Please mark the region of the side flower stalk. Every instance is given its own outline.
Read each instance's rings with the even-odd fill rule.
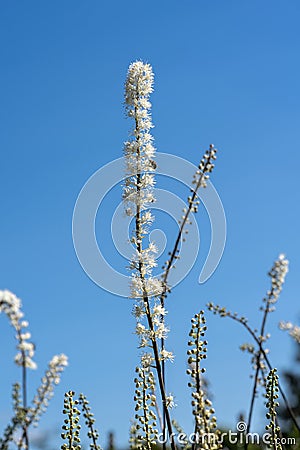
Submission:
[[[157,419],[154,411],[156,399],[155,394],[155,380],[153,372],[151,371],[149,367],[145,368],[136,367],[136,373],[137,375],[134,381],[136,386],[134,399],[136,403],[135,409],[136,413],[135,415],[137,435],[137,448],[151,450],[151,446],[156,443],[158,432],[157,427]],[[140,433],[142,430],[142,436]]]
[[[202,360],[206,359],[207,347],[207,341],[204,339],[206,330],[206,321],[202,310],[191,320],[192,326],[189,334],[190,338],[188,344],[189,348],[187,352],[188,356],[188,366],[187,373],[192,378],[188,384],[192,391],[192,407],[195,423],[194,431],[197,441],[192,446],[192,450],[196,449],[198,445],[205,450],[216,450],[220,448],[220,433],[217,429],[217,422],[211,401],[207,397],[206,393],[202,386],[203,382],[202,377],[205,372],[205,368],[201,367]]]
[[[191,213],[197,213],[200,202],[198,195],[199,190],[202,188],[206,188],[209,177],[214,168],[214,163],[217,158],[217,150],[212,143],[201,160],[197,170],[193,177],[192,183],[193,187],[187,201],[188,207],[183,209],[183,214],[179,223],[179,229],[173,249],[169,254],[169,258],[162,267],[164,271],[162,278],[163,290],[160,296],[160,303],[162,308],[164,308],[167,295],[171,290],[168,284],[168,280],[171,269],[175,267],[176,262],[180,258],[179,251],[180,245],[187,239],[183,236],[188,233],[187,225],[191,224],[189,217],[190,217]],[[162,366],[163,380],[165,385],[166,372],[165,367],[165,362],[163,359]],[[161,340],[161,352],[165,352],[165,346],[164,337]],[[164,414],[163,423],[164,421],[163,429],[165,433],[166,419]],[[165,319],[161,316],[161,322]],[[162,447],[165,449],[165,443]]]
[[[186,226],[190,224],[189,216],[193,213],[197,213],[200,202],[198,195],[199,190],[202,188],[206,188],[210,173],[214,170],[214,163],[217,158],[217,150],[212,143],[201,160],[197,170],[193,177],[191,192],[187,200],[187,208],[184,208],[182,217],[179,221],[179,229],[173,249],[169,254],[169,258],[163,267],[164,272],[162,277],[163,285],[163,290],[160,299],[162,306],[168,293],[170,293],[170,288],[168,285],[168,279],[170,271],[174,266],[176,262],[179,258],[178,254],[181,243],[185,241],[184,234],[188,233]]]
[[[46,410],[50,400],[53,395],[54,386],[59,384],[60,380],[61,374],[65,368],[68,364],[68,359],[66,355],[62,354],[58,355],[55,355],[49,363],[48,368],[42,378],[40,387],[37,389],[37,393],[33,399],[33,406],[29,410],[27,418],[27,426],[32,425],[37,426],[38,423],[41,416]]]
[[[286,322],[282,321],[279,323],[279,327],[281,330],[288,331],[289,335],[299,344],[300,344],[300,327],[291,323],[292,322]]]
[[[8,318],[11,325],[14,329],[16,333],[17,345],[17,353],[14,359],[15,363],[22,368],[21,384],[17,383],[13,384],[13,391],[12,395],[13,401],[14,416],[11,422],[5,430],[3,439],[0,440],[0,450],[7,450],[10,441],[14,439],[17,430],[22,430],[18,439],[18,449],[29,449],[28,429],[32,425],[36,426],[42,413],[46,411],[49,401],[53,394],[53,386],[59,383],[61,374],[64,369],[67,365],[67,357],[63,354],[54,356],[51,361],[34,398],[31,405],[28,404],[27,393],[27,373],[28,369],[36,369],[37,365],[33,359],[35,352],[35,346],[31,341],[31,335],[28,330],[29,322],[23,319],[24,315],[22,311],[22,302],[17,296],[8,290],[0,291],[0,313],[4,313]]]
[[[265,386],[266,380],[266,369],[272,370],[273,368],[268,355],[269,351],[263,345],[270,335],[265,333],[265,327],[267,315],[275,309],[274,305],[278,300],[288,269],[288,260],[281,253],[268,274],[271,279],[271,287],[263,301],[264,305],[260,308],[264,312],[261,327],[259,333],[248,324],[248,319],[235,313],[228,311],[225,307],[221,307],[211,302],[207,304],[208,309],[221,317],[227,317],[239,323],[245,328],[252,338],[257,346],[257,350],[253,344],[243,344],[240,348],[244,351],[248,351],[251,355],[251,361],[255,370],[254,383],[250,406],[247,431],[250,432],[250,428],[255,398],[258,384]],[[300,431],[300,427],[283,390],[280,383],[278,381],[278,388],[285,404],[287,410],[297,430]],[[261,378],[258,377],[261,373]]]
[[[267,400],[266,405],[268,411],[266,416],[269,422],[265,429],[270,431],[270,437],[269,448],[276,450],[282,450],[282,447],[280,443],[280,428],[277,422],[277,413],[276,409],[279,405],[278,400],[278,377],[276,369],[272,369],[267,376],[266,391],[265,395]]]
[[[280,254],[278,258],[274,263],[269,273],[268,274],[271,280],[271,285],[270,290],[268,290],[265,298],[263,298],[263,305],[261,309],[263,312],[263,316],[260,331],[258,338],[261,345],[255,353],[253,359],[255,371],[253,387],[248,420],[248,433],[250,429],[258,384],[265,386],[267,366],[261,349],[264,343],[269,339],[270,335],[265,333],[265,330],[268,314],[275,310],[275,305],[279,298],[288,270],[288,261],[283,254]],[[267,354],[269,349],[264,349]],[[261,378],[258,377],[261,371]]]

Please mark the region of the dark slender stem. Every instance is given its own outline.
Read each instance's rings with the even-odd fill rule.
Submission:
[[[165,412],[167,426],[170,439],[171,445],[172,450],[176,450],[176,447],[172,430],[172,424],[168,408],[167,409],[166,395],[165,388],[163,380],[161,364],[160,364],[158,348],[157,343],[154,336],[151,340],[155,359],[156,367],[160,389],[161,394],[162,398],[163,409]],[[149,328],[152,332],[154,329],[152,319],[149,306],[149,301],[147,296],[144,296],[144,300],[146,308],[146,312]]]
[[[193,191],[192,197],[188,205],[188,207],[182,222],[172,251],[169,259],[166,264],[167,264],[165,272],[163,278],[163,291],[160,297],[160,302],[162,307],[164,307],[166,295],[168,289],[167,284],[169,273],[177,254],[179,245],[183,234],[184,226],[185,226],[193,207],[193,204],[197,196],[197,192],[201,185],[209,160],[207,160],[202,173],[199,178],[198,182],[195,189],[191,191]],[[163,428],[162,430],[164,438],[163,443],[163,450],[166,450],[165,433],[166,427],[166,423],[165,410],[163,410]],[[165,361],[163,360],[161,361],[164,386],[166,382],[165,377],[166,374],[165,369]],[[161,340],[161,347],[162,351],[165,348],[164,343],[164,337]]]
[[[25,410],[27,407],[27,373],[25,364],[25,360],[22,366],[22,381],[23,399],[23,406]]]
[[[260,334],[258,338],[261,343],[261,347],[260,347],[256,357],[256,367],[253,387],[251,399],[249,412],[248,417],[247,432],[250,433],[251,424],[257,389],[259,375],[260,369],[261,351],[264,333],[266,324],[267,316],[270,310],[269,305],[270,307],[270,300],[272,297],[274,289],[272,288],[266,302],[266,308],[265,306],[260,332]],[[246,447],[247,449],[247,445],[246,443]]]
[[[23,431],[22,436],[19,442],[20,449],[22,446],[24,441],[25,443],[25,450],[29,450],[28,426],[27,421],[27,377],[26,358],[26,354],[24,350],[25,349],[21,349],[22,361],[22,407],[26,414],[22,428],[23,428]],[[21,336],[21,329],[17,330],[18,338],[19,342],[21,342],[22,341]]]
[[[261,353],[263,355],[264,359],[270,371],[274,367],[272,366],[268,357],[265,351],[262,346],[262,343],[247,323],[243,321],[242,322],[240,318],[234,316],[229,313],[228,312],[226,316],[242,324],[247,330],[258,345]],[[283,399],[288,412],[297,430],[300,432],[300,426],[299,426],[295,417],[292,410],[291,409],[286,396],[281,386],[279,380],[278,383],[278,387],[281,395]]]
[[[167,407],[165,387],[160,359],[159,358],[159,354],[158,347],[154,332],[154,327],[151,314],[149,299],[145,287],[145,279],[143,271],[143,263],[139,259],[138,270],[143,286],[143,299],[146,311],[146,314],[149,328],[151,332],[151,340],[155,361],[155,365],[159,384],[162,401],[163,413],[166,418],[166,421],[172,450],[176,450],[176,446],[172,430],[172,424],[168,408]],[[137,167],[136,179],[137,193],[138,200],[136,206],[136,216],[135,220],[137,244],[137,250],[140,255],[142,254],[142,246],[140,233],[141,225],[141,214],[140,201],[141,193],[140,182],[141,178],[140,167],[140,131],[138,121],[139,120],[135,119],[135,127],[137,144],[137,153],[136,157]],[[135,106],[135,117],[137,117],[137,109]],[[140,95],[137,91],[137,97]]]
[[[162,416],[157,400],[154,389],[153,391],[154,396],[155,394],[155,407],[157,414],[158,419],[161,427],[162,430],[163,428],[163,420]]]
[[[28,437],[27,428],[25,427],[23,427],[23,431],[22,436],[19,441],[18,449],[22,449],[23,447],[23,442],[25,442],[25,449],[28,449],[29,447],[29,441]]]
[[[163,278],[163,284],[164,288],[163,292],[161,296],[161,300],[162,304],[168,290],[167,283],[170,270],[172,267],[173,263],[176,258],[179,246],[182,236],[184,228],[191,212],[195,201],[197,197],[197,193],[203,181],[204,176],[207,170],[207,166],[211,163],[209,158],[206,162],[202,172],[196,185],[195,189],[190,189],[193,193],[190,201],[189,202],[187,210],[181,224],[179,228],[178,234],[172,251],[169,259],[166,264],[167,264]]]
[[[163,443],[163,450],[166,450],[166,417],[165,410],[163,407],[163,419],[162,423]],[[165,387],[166,385],[166,371],[165,362],[164,358],[161,362],[162,371],[163,383]],[[161,342],[161,350],[164,350],[165,346],[164,344],[164,340],[162,337]],[[164,306],[164,299],[161,299],[161,304],[163,308]],[[162,322],[164,320],[164,316],[162,314],[161,319]]]
[[[256,361],[257,367],[255,373],[254,383],[253,386],[251,399],[249,412],[248,417],[247,431],[249,434],[251,425],[253,411],[254,407],[255,400],[257,392],[257,388],[259,369],[260,358],[261,357],[257,356]],[[247,447],[247,442],[246,444],[246,449]]]

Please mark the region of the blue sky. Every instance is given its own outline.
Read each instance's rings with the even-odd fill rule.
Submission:
[[[133,414],[133,372],[138,359],[131,301],[113,296],[97,287],[80,268],[72,243],[71,222],[76,198],[85,181],[100,167],[120,156],[130,125],[123,112],[123,87],[128,64],[138,58],[151,63],[155,73],[155,92],[152,98],[155,142],[158,150],[174,154],[197,164],[207,146],[213,142],[220,151],[212,180],[221,197],[227,217],[228,235],[225,252],[218,270],[208,282],[200,286],[197,281],[209,244],[209,227],[203,210],[198,216],[202,242],[198,261],[188,277],[174,291],[168,302],[170,333],[169,344],[176,354],[176,361],[170,368],[169,390],[175,393],[178,406],[174,414],[186,429],[192,428],[185,370],[186,344],[190,318],[211,300],[243,313],[258,325],[260,300],[269,286],[266,273],[279,253],[285,251],[290,261],[290,269],[280,302],[270,321],[272,361],[280,370],[292,364],[293,346],[289,338],[276,328],[280,319],[297,321],[299,316],[298,279],[300,267],[298,194],[299,150],[299,10],[299,0],[203,1],[106,2],[69,0],[45,2],[32,1],[2,1],[0,8],[0,78],[1,214],[1,288],[10,289],[23,299],[24,308],[37,349],[36,358],[40,368],[29,381],[32,394],[46,364],[53,354],[63,352],[69,355],[70,365],[41,424],[44,429],[59,427],[64,391],[71,388],[78,392],[83,391],[90,398],[104,443],[107,431],[114,430],[118,444],[126,445],[130,418]],[[219,422],[234,427],[237,414],[248,409],[251,387],[249,360],[237,347],[248,338],[237,325],[208,315],[208,351],[207,370]],[[9,385],[19,375],[10,361],[15,353],[12,332],[2,317],[1,325],[7,344],[1,348],[2,368],[0,389],[1,405],[0,421],[3,427],[9,414]],[[114,265],[119,263],[107,239],[99,236],[98,240]],[[260,432],[263,407],[256,409],[256,426]],[[112,206],[108,200],[102,216],[107,218]],[[111,199],[117,202],[121,193],[114,189]],[[171,246],[173,229],[171,225],[166,231]],[[185,191],[178,185],[180,196],[185,197]]]

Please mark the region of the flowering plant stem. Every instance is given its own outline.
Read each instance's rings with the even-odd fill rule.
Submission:
[[[188,206],[182,221],[180,225],[177,237],[172,251],[169,259],[166,263],[166,265],[163,277],[163,291],[160,297],[161,304],[164,306],[164,302],[166,295],[168,291],[168,287],[167,283],[169,274],[174,262],[177,258],[177,255],[184,231],[184,227],[185,227],[188,221],[191,212],[197,212],[196,202],[198,199],[198,192],[200,188],[206,186],[207,173],[211,172],[213,166],[211,161],[216,158],[215,157],[216,150],[213,145],[210,145],[210,148],[207,154],[207,158],[203,158],[200,163],[199,168],[201,171],[200,175],[197,181],[195,189],[191,189],[192,195],[188,200]]]
[[[262,343],[247,323],[243,323],[245,327],[254,339],[258,345],[259,346],[259,350],[265,361],[270,371],[274,368],[273,367],[263,347],[262,348]],[[278,380],[278,388],[283,399],[288,412],[297,430],[300,432],[300,427],[292,410],[290,406],[286,396]],[[236,317],[235,320],[237,320]]]
[[[275,368],[270,371],[270,372],[267,378],[266,383],[266,396],[265,394],[267,400],[266,405],[269,412],[265,416],[269,419],[269,423],[266,427],[266,430],[271,430],[270,437],[269,448],[276,450],[282,450],[282,446],[280,442],[278,442],[278,438],[282,437],[280,428],[277,422],[277,414],[276,409],[279,405],[278,400],[278,382],[277,369]]]
[[[91,411],[91,409],[89,405],[89,403],[85,396],[81,393],[79,396],[79,403],[81,407],[83,415],[85,419],[85,423],[89,431],[88,432],[88,436],[91,440],[90,447],[91,450],[101,450],[101,448],[98,444],[97,440],[99,436],[98,432],[95,427],[95,422],[94,415]]]
[[[23,409],[26,413],[27,409],[27,375],[26,360],[26,356],[25,352],[22,348],[20,351],[22,356],[22,395]],[[23,430],[22,435],[19,441],[18,445],[18,449],[25,448],[25,450],[29,450],[28,426],[26,419],[26,415],[25,418],[22,428]],[[20,342],[21,340],[21,331],[17,329],[18,338]]]
[[[262,345],[262,342],[246,321],[241,318],[234,315],[230,312],[226,311],[222,317],[228,317],[235,321],[236,321],[243,325],[252,337],[257,344],[260,352],[264,359],[270,371],[274,368],[273,367]],[[292,410],[289,404],[286,396],[278,380],[278,388],[282,397],[288,412],[297,430],[300,432],[300,427]],[[212,304],[209,304],[209,309],[214,310],[216,306],[211,307]]]
[[[154,183],[154,177],[151,173],[155,169],[154,156],[154,148],[152,144],[152,137],[149,132],[153,125],[151,121],[149,95],[152,91],[153,75],[151,66],[138,61],[129,67],[125,92],[125,100],[129,117],[134,117],[134,128],[132,134],[132,139],[125,144],[125,156],[127,163],[128,176],[125,183],[124,198],[131,207],[127,208],[127,214],[135,217],[135,228],[132,242],[134,243],[136,250],[136,259],[132,261],[132,266],[135,271],[133,280],[139,284],[138,290],[133,290],[133,297],[139,298],[142,302],[148,325],[148,345],[152,349],[163,408],[163,414],[166,418],[167,425],[172,450],[176,449],[175,443],[172,431],[172,424],[168,407],[163,374],[157,341],[162,335],[157,336],[150,303],[151,298],[161,294],[162,289],[156,292],[150,285],[154,283],[161,288],[161,282],[157,283],[151,275],[152,267],[156,266],[151,254],[151,250],[143,248],[143,239],[147,231],[146,227],[153,219],[145,216],[145,209],[155,200],[151,190]]]
[[[143,267],[143,263],[140,259],[138,266],[139,276],[142,281],[143,285],[143,300],[145,307],[146,315],[150,332],[151,332],[151,342],[155,360],[155,366],[157,373],[161,396],[162,400],[163,410],[163,414],[166,419],[168,431],[170,437],[172,450],[176,450],[176,447],[172,431],[172,424],[169,412],[167,405],[165,388],[165,384],[159,354],[157,342],[154,331],[154,327],[151,314],[149,302],[149,298],[146,291],[145,282],[144,272]],[[137,204],[136,223],[136,229],[137,249],[140,254],[142,253],[141,226],[141,213],[139,203]],[[137,193],[139,198],[140,192],[139,184],[140,178],[140,172],[137,175]],[[139,157],[139,148],[137,152],[137,157]],[[136,122],[136,128],[138,131],[138,126]]]
[[[178,234],[175,241],[174,247],[166,264],[163,276],[163,291],[160,297],[160,304],[164,309],[167,292],[170,292],[168,285],[168,279],[170,271],[178,257],[179,247],[184,233],[184,229],[188,222],[190,214],[193,212],[197,212],[198,208],[198,192],[201,187],[206,187],[206,180],[208,177],[208,173],[212,171],[213,167],[212,161],[216,159],[216,150],[213,145],[210,145],[209,151],[203,157],[199,165],[200,172],[194,189],[191,189],[192,195],[188,199],[188,205],[179,228]],[[164,385],[166,376],[165,369],[165,362],[163,359],[162,364],[162,373]],[[166,423],[166,417],[163,413],[163,435],[165,435]],[[163,337],[161,340],[161,349],[164,350],[165,344]],[[166,448],[165,440],[164,438],[163,446],[163,450]],[[161,321],[165,320],[163,316],[161,316]]]
[[[264,369],[261,365],[261,357],[262,353],[261,350],[263,343],[268,337],[268,335],[265,336],[265,330],[267,319],[268,314],[274,310],[274,304],[278,300],[285,278],[286,274],[288,271],[288,261],[282,253],[272,267],[268,274],[271,279],[271,287],[266,296],[263,300],[265,306],[260,308],[264,312],[260,329],[260,333],[258,336],[258,340],[260,341],[261,345],[258,350],[256,356],[256,366],[251,400],[248,418],[248,426],[247,430],[250,432],[251,423],[256,395],[258,383],[259,383],[259,376],[260,370],[262,373],[262,379],[266,382],[266,375],[263,373]]]
[[[259,376],[259,374],[261,370],[260,364],[262,353],[261,348],[262,350],[262,341],[261,337],[263,337],[265,332],[265,327],[268,313],[270,312],[270,302],[267,302],[266,308],[265,308],[261,326],[260,333],[260,338],[259,340],[261,344],[257,353],[256,358],[256,367],[252,392],[248,417],[247,430],[248,433],[250,433],[252,418],[254,407],[256,395]],[[262,376],[264,379],[264,375],[262,370]]]

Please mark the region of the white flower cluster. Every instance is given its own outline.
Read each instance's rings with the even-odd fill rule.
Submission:
[[[294,325],[290,322],[286,322],[282,321],[279,324],[279,328],[282,330],[287,330],[292,338],[295,339],[296,342],[300,344],[300,327],[296,325]]]
[[[12,326],[16,332],[16,338],[18,342],[17,346],[18,352],[15,357],[15,361],[18,366],[23,366],[32,369],[36,369],[37,367],[36,363],[32,359],[34,355],[35,347],[33,343],[29,341],[31,334],[26,330],[28,326],[28,322],[22,319],[24,315],[21,309],[22,305],[21,300],[14,294],[7,290],[3,290],[5,291],[0,291],[0,313],[2,312],[6,314]]]
[[[140,251],[136,250],[131,260],[130,269],[133,270],[139,271],[139,273],[143,278],[147,275],[152,275],[152,269],[158,265],[154,257],[157,252],[157,249],[154,243],[151,242],[147,249],[141,249]]]
[[[162,283],[151,276],[153,268],[157,265],[155,257],[157,253],[156,246],[152,243],[145,249],[142,245],[142,241],[149,231],[149,227],[155,218],[147,208],[155,201],[153,190],[155,184],[154,173],[156,165],[154,161],[155,151],[153,144],[153,138],[150,131],[153,126],[151,118],[149,96],[153,90],[153,73],[150,65],[138,61],[130,65],[127,76],[125,87],[125,103],[128,116],[134,119],[134,126],[130,140],[125,142],[124,151],[126,166],[126,178],[123,190],[123,199],[125,203],[125,211],[127,215],[135,218],[135,229],[131,238],[131,242],[136,249],[131,262],[130,268],[134,271],[132,275],[131,292],[133,298],[140,298],[146,295],[150,297],[160,295],[162,291]]]
[[[128,116],[134,119],[135,125],[132,134],[132,139],[126,142],[124,149],[126,165],[126,171],[128,176],[125,182],[123,197],[127,204],[126,213],[130,216],[135,216],[138,208],[142,211],[155,200],[152,189],[155,183],[153,172],[155,169],[156,165],[153,159],[155,155],[155,149],[152,143],[154,137],[149,133],[153,126],[150,112],[151,104],[149,101],[149,96],[153,91],[153,82],[154,76],[150,65],[138,61],[130,65],[125,86],[125,101]],[[152,215],[148,213],[141,217],[144,226],[153,221]]]
[[[48,368],[46,372],[41,381],[41,385],[38,389],[33,401],[34,406],[29,410],[28,417],[28,423],[34,423],[36,426],[42,414],[47,408],[49,401],[53,395],[54,384],[55,385],[59,384],[61,375],[64,369],[68,364],[68,357],[63,354],[55,355],[49,363]]]
[[[177,406],[175,402],[174,395],[170,393],[168,393],[170,394],[166,396],[166,407],[171,409],[176,407]]]
[[[278,258],[275,262],[268,275],[271,277],[271,289],[267,293],[267,297],[264,301],[269,304],[273,303],[274,305],[278,299],[284,283],[286,275],[288,271],[288,267],[289,263],[284,254],[280,254]]]
[[[149,330],[146,326],[141,323],[141,318],[146,315],[145,306],[141,303],[135,306],[133,312],[137,319],[136,332],[140,339],[140,348],[151,347],[151,340],[156,339],[166,339],[169,331],[169,329],[165,324],[163,318],[167,313],[167,312],[163,306],[159,304],[155,304],[152,309],[151,314],[152,326],[152,330]],[[174,356],[172,352],[165,349],[161,349],[160,354],[160,361],[167,360],[173,362]],[[149,356],[142,355],[142,365],[146,367],[151,365],[152,361]],[[145,364],[147,360],[150,364]]]
[[[131,280],[131,294],[132,298],[141,298],[146,295],[148,297],[157,297],[161,295],[163,291],[163,285],[162,281],[156,278],[151,277],[142,279],[138,273],[133,273]],[[141,267],[141,273],[145,272],[149,273],[149,268],[145,267]]]

